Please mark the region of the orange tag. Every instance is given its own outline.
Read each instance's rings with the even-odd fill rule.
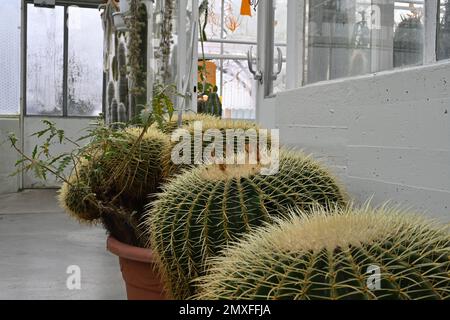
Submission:
[[[251,9],[250,0],[242,0],[241,9],[240,14],[243,16],[251,16]]]

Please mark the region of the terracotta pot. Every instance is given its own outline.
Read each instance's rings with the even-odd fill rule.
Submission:
[[[165,300],[167,299],[161,279],[155,270],[154,266],[155,262],[153,254],[151,249],[142,248],[131,246],[121,242],[110,236],[107,238],[107,250],[118,256],[122,275],[126,285],[127,297],[130,300]]]

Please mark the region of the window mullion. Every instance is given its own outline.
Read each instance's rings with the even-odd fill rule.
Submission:
[[[437,24],[438,8],[439,0],[428,0],[424,2],[425,10],[425,21],[424,44],[424,59],[423,63],[426,64],[436,63],[436,44]]]
[[[63,110],[63,117],[67,117],[68,115],[68,17],[68,5],[64,6],[64,33],[63,56],[63,104],[62,106]]]

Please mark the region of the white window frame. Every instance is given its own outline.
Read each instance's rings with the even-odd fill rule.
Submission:
[[[306,0],[301,1],[295,0],[289,0],[288,5],[288,25],[295,25],[298,27],[289,34],[288,34],[286,63],[287,77],[286,90],[293,89],[310,85],[311,84],[305,84],[304,79],[305,49],[306,51],[305,40],[308,30],[307,22],[305,16],[306,4]],[[423,0],[424,6],[424,17],[425,21],[424,28],[424,45],[423,66],[437,63],[437,26],[439,10],[439,0]],[[354,79],[353,75],[347,77],[341,78],[338,80]],[[273,51],[274,49],[273,45],[268,44],[266,47]],[[319,81],[322,83],[335,80],[329,80]],[[398,70],[403,70],[411,67],[405,67]],[[300,23],[297,21],[303,21]]]
[[[63,70],[63,98],[62,113],[57,115],[27,114],[27,99],[26,97],[27,83],[27,21],[28,17],[27,6],[34,4],[34,0],[21,0],[22,13],[21,14],[21,24],[22,28],[21,37],[21,100],[20,112],[21,118],[26,117],[34,117],[38,118],[43,116],[49,118],[98,118],[98,116],[70,115],[69,116],[67,100],[68,55],[68,42],[69,32],[67,24],[69,6],[76,6],[82,8],[86,8],[94,10],[97,9],[99,4],[101,4],[101,0],[82,0],[78,1],[74,0],[56,0],[56,6],[61,6],[64,10],[64,42],[63,53],[64,57]],[[100,113],[105,114],[105,95],[106,91],[105,76],[103,75],[102,109]]]

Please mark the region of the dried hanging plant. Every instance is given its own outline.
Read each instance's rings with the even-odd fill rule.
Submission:
[[[137,97],[145,97],[146,91],[146,49],[147,27],[146,22],[147,18],[147,14],[145,6],[141,0],[123,0],[125,1],[129,1],[130,7],[130,14],[124,17],[126,23],[129,30],[128,47],[128,66],[127,71],[132,84],[130,92]],[[145,103],[145,101],[141,101],[140,103]]]
[[[158,74],[160,78],[162,83],[168,84],[171,80],[170,61],[171,47],[173,43],[173,24],[174,4],[174,0],[165,0],[163,10],[163,16],[161,28],[161,33],[160,46],[159,50],[155,54],[156,58],[161,60],[161,65]]]

